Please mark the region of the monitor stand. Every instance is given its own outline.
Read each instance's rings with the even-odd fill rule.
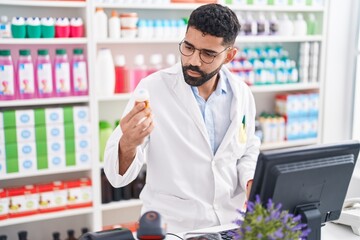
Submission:
[[[306,223],[307,224],[307,228],[311,229],[311,231],[307,237],[308,240],[320,240],[321,238],[321,213],[315,203],[310,205],[308,205],[296,207],[296,212],[301,215],[302,219],[302,223]]]

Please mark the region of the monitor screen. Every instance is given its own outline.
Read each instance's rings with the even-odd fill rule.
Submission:
[[[265,205],[270,197],[274,203],[282,203],[282,209],[294,214],[301,214],[302,218],[302,222],[307,224],[311,231],[307,239],[320,239],[320,228],[322,223],[338,219],[340,215],[343,204],[349,184],[359,152],[360,143],[357,141],[342,141],[344,142],[329,144],[320,144],[308,146],[266,151],[261,152],[258,158],[254,179],[249,199],[254,202],[258,194],[262,203]]]

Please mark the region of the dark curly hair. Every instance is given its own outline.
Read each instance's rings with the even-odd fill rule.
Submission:
[[[205,34],[209,34],[216,37],[223,37],[223,45],[233,45],[240,30],[240,25],[238,19],[236,15],[232,10],[225,6],[218,4],[207,4],[199,7],[192,12],[189,19],[187,28],[192,27],[200,31]]]

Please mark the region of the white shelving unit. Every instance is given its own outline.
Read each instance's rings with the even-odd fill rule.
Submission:
[[[77,1],[30,1],[20,0],[14,1],[0,0],[0,15],[17,16],[22,13],[28,16],[35,14],[45,16],[81,16],[85,20],[86,34],[85,38],[51,39],[0,39],[0,48],[13,48],[18,49],[25,46],[32,48],[48,46],[50,48],[61,46],[69,48],[74,45],[84,47],[88,60],[88,71],[90,92],[88,96],[25,100],[5,101],[0,101],[0,109],[58,105],[80,104],[89,105],[91,113],[92,143],[92,166],[81,168],[76,167],[59,170],[48,170],[40,171],[34,174],[13,174],[0,177],[1,187],[11,186],[20,182],[25,184],[38,183],[38,180],[43,178],[55,180],[62,180],[62,176],[88,176],[92,178],[93,200],[93,206],[81,209],[73,209],[64,211],[3,220],[0,220],[0,233],[9,235],[11,239],[15,238],[17,231],[25,229],[31,229],[38,224],[45,226],[36,236],[33,232],[30,239],[43,239],[50,238],[52,231],[59,230],[63,232],[62,239],[67,229],[74,227],[79,228],[85,226],[89,227],[92,231],[97,231],[110,222],[117,224],[115,215],[110,214],[113,219],[109,219],[109,212],[118,211],[125,211],[131,208],[132,214],[128,215],[129,221],[134,221],[140,213],[140,208],[142,204],[140,200],[127,200],[105,204],[101,204],[100,170],[104,164],[99,162],[99,141],[98,136],[99,132],[98,121],[104,119],[112,122],[120,117],[123,109],[132,94],[118,94],[110,96],[96,96],[95,72],[94,68],[97,50],[103,47],[111,48],[113,55],[121,53],[131,57],[140,51],[164,51],[168,53],[177,51],[177,43],[182,39],[114,39],[96,40],[92,31],[93,16],[96,7],[103,7],[108,14],[113,9],[119,12],[133,11],[146,12],[148,18],[150,12],[156,18],[164,14],[174,14],[174,18],[190,15],[188,14],[200,4],[169,4],[161,5],[143,4],[139,5],[129,4],[99,4],[92,1],[81,2]],[[321,42],[319,79],[318,83],[251,86],[256,101],[259,96],[281,92],[291,92],[311,90],[319,92],[322,100],[324,81],[324,74],[327,12],[329,1],[322,7],[297,7],[289,6],[285,7],[267,6],[229,6],[234,10],[244,12],[248,11],[255,12],[286,12],[293,14],[298,12],[307,13],[314,13],[321,16],[323,32],[319,35],[302,37],[264,36],[239,36],[236,43],[241,45],[246,44],[261,44],[284,43],[297,46],[302,42]],[[321,130],[317,139],[263,144],[260,150],[289,147],[313,144],[321,141]],[[321,110],[324,104],[320,102],[320,124],[322,121]],[[257,101],[258,105],[263,103]]]

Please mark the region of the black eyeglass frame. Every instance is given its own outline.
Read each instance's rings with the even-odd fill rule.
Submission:
[[[203,63],[204,62],[206,64],[210,64],[214,62],[215,58],[221,54],[222,53],[231,48],[231,46],[226,47],[225,49],[218,53],[215,53],[217,54],[211,56],[212,58],[213,59],[209,62],[203,60],[201,56],[204,51],[208,51],[207,50],[195,48],[195,47],[191,45],[192,49],[193,47],[193,51],[192,53],[188,55],[184,54],[181,50],[181,46],[183,43],[187,44],[189,44],[185,42],[185,39],[183,39],[179,44],[179,51],[182,55],[187,57],[192,56],[195,52],[197,49],[199,52],[199,57]]]

